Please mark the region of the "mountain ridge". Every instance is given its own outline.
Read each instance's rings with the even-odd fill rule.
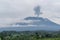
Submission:
[[[28,31],[41,30],[53,30],[51,31],[55,30],[53,31],[60,30],[60,25],[57,24],[53,22],[48,19],[45,19],[41,17],[28,17],[24,18],[25,21],[29,21],[30,19],[30,22],[29,23],[25,22],[15,23],[15,25],[20,25],[17,27],[18,26],[13,26],[11,25],[10,27],[0,28],[0,31]]]

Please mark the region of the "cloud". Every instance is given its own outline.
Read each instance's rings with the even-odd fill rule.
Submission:
[[[53,20],[55,22],[56,19],[54,18],[55,20],[53,20],[52,16],[60,16],[60,0],[0,0],[0,24],[9,24],[9,23],[15,22],[16,20],[19,20],[25,17],[27,17],[27,16],[34,16],[34,11],[33,11],[33,8],[36,6],[39,5],[41,6],[41,10],[43,14],[42,16],[50,19]],[[58,18],[57,21],[58,21]],[[15,21],[14,20],[15,20]],[[59,22],[58,22],[59,23]]]

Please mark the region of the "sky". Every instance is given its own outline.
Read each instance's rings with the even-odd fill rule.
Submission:
[[[35,16],[34,13],[34,12],[33,8],[38,5],[40,5],[41,9],[41,12],[44,14],[40,15],[45,18],[47,18],[52,21],[58,24],[60,24],[60,0],[0,0],[0,26],[5,25],[6,25],[16,22],[21,21],[19,20],[29,16]]]

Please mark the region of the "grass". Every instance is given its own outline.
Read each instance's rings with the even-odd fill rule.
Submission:
[[[1,37],[0,39],[1,40]]]
[[[60,38],[43,38],[41,39],[37,39],[40,40],[60,40]]]

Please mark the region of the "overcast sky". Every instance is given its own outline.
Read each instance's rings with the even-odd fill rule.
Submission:
[[[58,24],[60,24],[60,0],[0,0],[0,25],[13,23],[14,22],[20,21],[20,19],[24,19],[22,18],[29,16],[34,16],[34,12],[33,8],[38,5],[42,6],[41,7],[41,11],[43,14],[41,15],[45,18],[47,18],[54,22]]]

